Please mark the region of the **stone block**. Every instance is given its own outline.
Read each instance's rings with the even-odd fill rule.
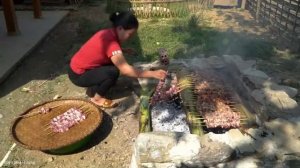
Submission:
[[[228,134],[215,134],[211,132],[207,133],[209,134],[206,134],[212,141],[224,143],[228,145],[230,144],[230,140]]]
[[[254,157],[245,157],[247,158],[238,159],[240,160],[235,160],[235,161],[230,163],[226,166],[231,167],[233,166],[235,168],[260,168],[261,161]]]
[[[238,151],[238,153],[245,154],[253,153],[255,152],[254,143],[255,145],[255,140],[248,135],[246,134],[242,134],[240,130],[238,129],[231,129],[225,134],[228,134],[230,140],[229,147],[230,145],[233,149],[237,149]]]
[[[281,90],[274,90],[270,88],[272,87],[265,87],[267,88],[260,89],[256,89],[251,92],[251,96],[259,103],[264,106],[267,111],[269,116],[272,117],[280,117],[287,118],[291,116],[299,116],[299,106],[297,102],[288,95],[285,91]]]
[[[222,57],[215,56],[211,56],[207,58],[206,57],[207,63],[214,68],[221,68],[225,67],[225,62],[224,62]]]
[[[228,145],[238,153],[245,154],[251,153],[255,152],[254,143],[255,143],[253,139],[249,136],[248,135],[244,135],[237,129],[231,129],[231,130],[227,132],[224,134],[217,134],[209,133],[208,137],[214,141],[215,141],[224,143]]]
[[[245,69],[242,73],[243,75],[253,77],[259,78],[267,80],[271,78],[267,75],[267,74],[262,71],[251,68],[247,68],[249,69]]]
[[[265,105],[265,97],[266,97],[264,93],[261,89],[256,89],[251,92],[251,96],[259,103],[263,105],[264,103]]]
[[[201,137],[201,148],[199,156],[199,159],[193,162],[193,164],[186,164],[192,167],[193,166],[198,166],[202,167],[202,165],[205,166],[209,167],[210,166],[214,166],[220,163],[226,162],[230,160],[235,154],[236,152],[228,145],[224,143],[216,141],[212,141],[207,135],[205,135]]]
[[[225,61],[226,62],[230,64],[231,63],[233,63],[238,69],[240,73],[241,73],[246,70],[249,69],[255,68],[256,64],[256,61],[254,60],[243,60],[240,56],[236,55],[223,55],[223,57]]]
[[[264,87],[264,83],[270,79],[260,78],[262,77],[250,76],[244,75],[243,78],[248,80],[246,81],[252,85],[250,86],[254,86],[254,88],[259,89]],[[245,84],[248,85],[250,84]]]
[[[296,88],[293,88],[289,86],[279,85],[270,81],[267,81],[263,83],[263,85],[265,88],[269,88],[270,90],[279,91],[283,91],[287,93],[291,98],[295,97],[297,95],[298,91]]]
[[[273,90],[269,88],[268,88],[263,89],[263,90],[265,97],[266,104],[271,105],[269,106],[274,108],[273,109],[279,112],[283,112],[292,114],[295,113],[295,114],[299,112],[299,107],[297,103],[294,99],[290,98],[288,94],[284,91],[278,90]]]
[[[222,57],[224,58],[225,62],[230,63],[234,63],[236,61],[240,62],[244,60],[240,57],[242,56],[236,55],[223,55]]]
[[[177,165],[174,163],[142,163],[140,167],[143,168],[177,168]]]
[[[300,153],[300,143],[299,139],[300,135],[300,126],[297,124],[288,120],[278,118],[271,121],[265,123],[267,129],[273,132],[274,134],[274,138],[271,140],[276,143],[277,146],[279,146],[283,147],[289,151],[297,153]]]
[[[198,69],[206,69],[211,67],[209,65],[206,58],[194,58],[192,59],[185,64],[186,67],[194,67]]]
[[[200,151],[200,141],[199,136],[193,134],[168,132],[152,132],[148,133],[143,133],[139,134],[135,142],[135,153],[140,163],[172,163],[185,162],[197,158]]]

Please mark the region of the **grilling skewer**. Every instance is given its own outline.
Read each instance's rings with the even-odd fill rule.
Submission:
[[[177,83],[178,85],[187,84],[196,84],[190,79],[185,79],[183,80],[182,80]]]
[[[191,85],[179,85],[176,87],[180,89],[178,90],[181,90],[181,91],[185,89],[187,88],[191,88],[193,86]],[[180,92],[180,91],[179,91],[179,92]]]
[[[57,133],[52,131],[51,132],[47,132],[47,135],[53,135]]]
[[[182,88],[177,91],[177,93],[179,93],[188,88],[187,86],[186,88]]]
[[[85,108],[81,106],[78,108],[71,108],[69,109],[65,112],[53,118],[50,122],[45,125],[44,130],[45,131],[51,131],[46,134],[49,135],[53,133],[51,132],[58,133],[62,133],[69,130],[70,128],[86,119],[90,112],[88,108]]]
[[[179,85],[186,84],[196,84],[191,80],[183,80],[181,82],[180,80],[177,84]]]
[[[45,114],[49,112],[53,109],[58,107],[62,105],[55,105],[57,106],[47,107],[41,107],[38,111],[27,114],[21,115],[16,117],[16,118],[23,117],[23,118],[26,117],[31,117],[38,114]]]
[[[248,119],[247,118],[244,118],[240,119],[240,121],[248,121]]]
[[[184,103],[185,106],[193,107],[197,107],[197,105],[195,104],[190,104]]]
[[[182,85],[177,85],[177,88],[190,88],[194,86],[191,84],[180,84]]]

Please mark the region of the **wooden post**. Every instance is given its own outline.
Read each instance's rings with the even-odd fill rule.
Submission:
[[[41,4],[40,0],[33,0],[33,6],[34,14],[34,18],[41,18],[42,15],[41,10]]]
[[[243,9],[247,8],[246,7],[246,0],[242,0],[241,7]]]
[[[256,18],[256,22],[259,22],[259,18],[261,7],[261,0],[257,0],[257,3],[256,16],[255,20]]]
[[[16,15],[14,5],[13,0],[2,0],[3,10],[5,18],[6,23],[7,33],[9,35],[15,35],[19,33],[19,27],[18,27]]]

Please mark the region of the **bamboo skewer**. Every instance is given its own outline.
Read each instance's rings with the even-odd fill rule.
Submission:
[[[184,88],[182,89],[181,89],[177,92],[179,93],[186,89],[187,89],[189,88]]]
[[[45,128],[44,127],[44,131],[51,130],[51,127],[49,126]]]
[[[86,117],[86,119],[91,112],[89,108],[84,108],[82,104],[81,106],[77,107],[76,108],[82,111],[82,112]],[[48,131],[49,129],[50,132],[47,133],[47,135],[49,135],[57,133],[58,132],[55,132],[51,131],[51,123],[50,122],[44,126],[44,128],[45,126],[44,131]]]
[[[176,86],[180,89],[189,88],[193,87],[193,85],[178,85]]]
[[[190,87],[195,86],[193,84],[189,83],[185,83],[181,84],[177,84],[176,86],[179,87]]]
[[[190,79],[188,80],[182,80],[177,83],[177,84],[181,85],[179,84],[195,84],[195,82],[194,82]]]
[[[204,118],[194,118],[196,119],[203,120],[207,120]]]
[[[177,83],[178,85],[187,84],[196,84],[190,79],[188,80],[184,80],[180,81]]]
[[[185,103],[182,105],[192,107],[196,107],[198,105],[194,104],[189,104]]]
[[[52,132],[48,132],[47,135],[54,135],[58,133],[56,132],[50,131]]]
[[[26,114],[15,117],[17,118],[24,117],[22,118],[27,117],[31,117],[38,114],[43,114],[41,111],[42,108],[50,109],[48,110],[50,111],[55,108],[60,106],[62,105],[55,105],[57,106],[47,107],[41,107],[38,111]]]

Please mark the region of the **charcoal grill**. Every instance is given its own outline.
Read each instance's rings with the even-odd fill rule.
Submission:
[[[211,125],[208,120],[203,114],[199,113],[199,107],[201,107],[198,102],[199,96],[196,92],[196,88],[197,78],[197,72],[179,65],[171,65],[167,68],[169,72],[173,72],[176,76],[178,80],[178,83],[185,83],[184,86],[187,86],[180,92],[178,97],[175,99],[167,100],[177,102],[173,104],[180,105],[184,111],[186,115],[186,121],[188,124],[190,133],[202,135],[208,132],[223,133],[233,128],[239,128],[244,129],[253,126],[255,123],[255,118],[253,114],[246,108],[240,100],[239,96],[228,86],[220,79],[218,77],[212,70],[209,72],[203,72],[204,75],[200,75],[203,80],[214,81],[226,96],[228,103],[229,104],[225,104],[232,112],[240,117],[239,122],[241,123],[234,126],[224,127],[216,125],[215,127],[209,126]],[[146,132],[153,131],[153,126],[150,118],[156,117],[151,113],[153,106],[149,103],[153,95],[155,95],[155,89],[144,91],[144,96],[142,96],[141,112],[140,132]],[[166,85],[170,85],[170,78],[164,82]]]

